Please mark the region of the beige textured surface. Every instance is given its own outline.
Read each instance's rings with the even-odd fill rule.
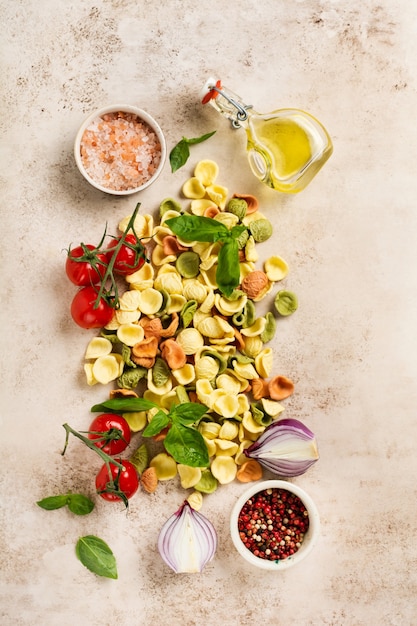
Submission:
[[[355,0],[175,1],[82,0],[2,0],[1,293],[2,365],[1,578],[0,621],[3,626],[211,625],[408,626],[416,623],[417,565],[416,445],[417,437],[417,301],[416,120],[417,4],[408,0]],[[275,227],[275,240],[264,245],[262,256],[277,250],[292,267],[287,285],[299,294],[300,308],[289,324],[281,324],[274,343],[276,371],[296,380],[296,394],[286,404],[286,415],[303,419],[316,433],[322,455],[318,465],[295,481],[312,495],[321,513],[322,534],[319,546],[303,565],[282,575],[256,572],[237,558],[227,531],[232,504],[244,487],[236,483],[220,489],[205,502],[203,511],[215,524],[220,538],[217,556],[201,575],[174,575],[160,560],[155,545],[161,523],[180,505],[183,495],[174,482],[161,486],[153,497],[137,496],[128,515],[102,501],[88,518],[74,518],[68,511],[42,512],[34,501],[65,489],[92,493],[97,460],[73,440],[66,456],[61,458],[65,421],[81,429],[88,425],[89,407],[107,391],[85,386],[81,360],[91,333],[76,329],[67,313],[73,292],[62,271],[68,243],[100,238],[106,220],[111,228],[141,200],[145,212],[155,212],[162,197],[175,196],[199,157],[217,159],[221,181],[234,191],[255,193]],[[172,175],[167,164],[159,181],[136,198],[113,199],[92,190],[76,171],[71,148],[78,125],[93,109],[116,101],[139,105],[158,118],[171,148],[182,135],[191,136],[218,129],[210,143],[195,147],[188,166]],[[289,105],[308,109],[323,121],[334,139],[335,154],[304,193],[289,198],[261,187],[249,172],[244,151],[244,133],[231,131],[228,122],[198,103],[197,92],[211,73],[262,111]],[[118,558],[119,581],[94,578],[74,557],[74,544],[79,535],[93,533],[108,541]]]

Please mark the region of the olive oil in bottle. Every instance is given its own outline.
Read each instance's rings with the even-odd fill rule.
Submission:
[[[280,109],[266,114],[258,113],[250,106],[244,104],[240,97],[221,85],[220,81],[209,79],[206,83],[201,94],[203,104],[209,103],[220,113],[230,119],[234,128],[244,127],[247,137],[247,153],[250,167],[259,180],[275,190],[288,193],[296,193],[304,189],[332,154],[333,148],[331,140],[326,130],[318,120],[308,113],[298,109]]]

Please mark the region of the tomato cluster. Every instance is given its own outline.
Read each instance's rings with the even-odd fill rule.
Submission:
[[[101,328],[110,322],[117,303],[111,290],[115,283],[115,276],[126,276],[135,272],[142,267],[145,261],[144,247],[134,234],[125,234],[121,237],[114,237],[105,250],[90,244],[82,244],[68,251],[65,268],[67,276],[71,282],[80,288],[74,297],[71,306],[71,316],[75,323],[85,329]],[[110,291],[106,288],[106,283],[110,283]]]
[[[135,466],[129,461],[118,457],[114,459],[116,463],[122,464],[123,468],[111,462],[104,463],[97,475],[95,481],[97,493],[104,499],[108,501],[117,501],[130,499],[136,492],[139,486],[139,478]],[[122,416],[114,414],[101,414],[96,417],[90,425],[88,437],[101,451],[110,456],[117,455],[124,451],[131,441],[131,431],[127,422]]]

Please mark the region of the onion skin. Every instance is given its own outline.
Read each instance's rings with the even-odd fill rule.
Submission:
[[[277,475],[284,478],[291,478],[304,474],[319,458],[315,435],[301,421],[291,418],[285,418],[277,421],[268,426],[256,442],[243,451],[248,458],[255,459],[268,470]]]
[[[217,548],[217,534],[211,522],[203,515],[191,507],[187,500],[180,507],[165,523],[160,532],[158,540],[158,549],[163,560],[176,573],[192,573],[201,572],[207,563],[213,558]]]

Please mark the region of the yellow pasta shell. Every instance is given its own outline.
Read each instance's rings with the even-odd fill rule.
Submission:
[[[183,385],[187,385],[195,381],[196,375],[194,366],[188,363],[181,368],[174,370],[172,370],[172,374],[178,384]]]
[[[163,296],[161,292],[153,288],[148,288],[144,290],[139,292],[140,296],[140,302],[139,307],[142,313],[146,315],[151,315],[157,313],[161,309],[163,302]]]
[[[95,359],[101,356],[105,356],[111,353],[112,349],[112,343],[107,339],[103,337],[94,337],[89,343],[86,350],[85,355],[85,359]]]
[[[119,298],[119,309],[123,311],[127,311],[131,312],[135,311],[139,308],[140,302],[140,296],[138,292],[134,290],[129,290],[122,294]]]
[[[213,440],[218,438],[221,428],[220,424],[216,422],[201,422],[198,428],[199,431],[206,440]]]
[[[175,460],[170,456],[166,453],[162,452],[153,457],[150,462],[150,466],[155,468],[158,479],[162,481],[167,480],[174,478],[177,474],[177,464]]]
[[[157,277],[154,282],[154,288],[159,290],[168,292],[170,294],[182,294],[183,289],[181,276],[174,269],[174,272],[159,272]]]
[[[240,465],[247,461],[248,457],[245,455],[243,451],[252,445],[253,441],[248,439],[243,439],[240,444],[239,447],[238,451],[235,457],[235,460],[236,464]]]
[[[247,261],[255,263],[258,259],[259,257],[258,253],[256,249],[256,244],[254,239],[253,236],[250,236],[247,241],[245,247],[245,257]]]
[[[212,317],[208,316],[198,324],[197,328],[201,334],[207,337],[214,339],[220,339],[227,335],[233,334],[233,327],[227,322],[218,316]]]
[[[239,429],[238,425],[233,421],[227,420],[222,423],[219,433],[219,439],[229,440],[232,441],[238,437]]]
[[[244,415],[242,421],[243,428],[249,433],[254,434],[259,434],[265,430],[265,427],[257,423],[254,419],[250,411],[247,411]]]
[[[207,295],[207,296],[203,302],[200,307],[200,311],[207,313],[211,313],[210,312],[214,304],[215,298],[215,294],[213,288],[211,288]]]
[[[204,379],[212,380],[215,378],[219,370],[219,364],[217,360],[209,356],[205,356],[197,360],[195,364],[195,374],[197,379],[206,378]]]
[[[237,467],[235,461],[231,456],[219,455],[214,458],[211,464],[211,471],[213,475],[218,481],[221,484],[226,484],[230,483],[235,479],[237,471]]]
[[[133,323],[129,323],[127,324],[122,324],[117,330],[117,336],[120,341],[130,347],[132,347],[136,344],[140,342],[144,339],[144,331],[143,327]]]
[[[206,444],[208,452],[209,457],[213,457],[216,453],[217,447],[214,439],[211,439],[204,437],[204,440]]]
[[[229,230],[235,226],[239,223],[239,217],[233,213],[225,211],[222,211],[222,212],[217,215],[216,215],[214,219],[219,222],[226,226]]]
[[[228,393],[237,395],[241,390],[241,382],[233,376],[229,374],[223,373],[218,376],[216,380],[216,387],[222,389]]]
[[[110,355],[98,357],[94,362],[92,366],[92,372],[94,379],[98,382],[102,384],[107,384],[112,381],[118,378],[120,374],[120,363],[115,354],[108,354]]]
[[[192,214],[199,216],[203,216],[205,211],[210,208],[214,206],[218,206],[212,200],[204,198],[199,199],[192,199],[190,208]]]
[[[203,337],[200,332],[196,329],[191,327],[192,328],[186,328],[180,331],[177,336],[177,342],[183,349],[186,355],[191,355],[196,353],[196,351],[204,345],[204,341]]]
[[[149,214],[144,214],[138,213],[135,218],[133,226],[138,238],[142,239],[143,244],[147,242],[146,238],[150,238],[153,233],[153,216]],[[121,232],[125,232],[127,226],[130,219],[130,215],[121,220],[118,227]]]
[[[200,379],[196,381],[196,390],[197,396],[200,402],[211,408],[211,398],[213,391],[213,387],[207,379]]]
[[[237,453],[239,448],[238,444],[229,440],[219,438],[215,440],[216,446],[216,455],[233,456]]]
[[[268,378],[271,373],[273,365],[273,352],[271,348],[264,348],[255,358],[255,367],[258,373],[261,378]]]
[[[183,295],[174,293],[170,295],[170,301],[167,310],[167,314],[171,314],[175,312],[180,312],[185,304],[186,304],[187,300]]]
[[[88,363],[84,364],[84,370],[86,377],[87,385],[92,386],[98,383],[93,374],[93,363]]]
[[[176,255],[168,255],[166,254],[162,245],[157,244],[152,252],[152,262],[155,266],[159,266],[163,265],[167,263],[172,263],[176,261]]]
[[[204,186],[199,179],[194,176],[189,179],[183,184],[182,188],[182,192],[185,197],[191,199],[200,199],[205,197],[206,191]]]
[[[215,297],[215,305],[218,311],[222,314],[228,316],[232,315],[237,312],[241,311],[244,307],[247,301],[247,296],[248,295],[244,294],[235,300],[229,300],[223,296],[216,292]]]
[[[266,414],[274,418],[275,418],[286,409],[283,405],[276,401],[265,398],[261,398],[261,402],[264,410]]]
[[[193,487],[198,483],[201,478],[202,473],[200,468],[192,467],[181,464],[177,464],[177,470],[180,478],[181,488],[186,489]]]
[[[244,343],[245,343],[244,354],[251,358],[255,358],[260,353],[263,348],[264,344],[259,335],[245,338]]]
[[[203,502],[203,495],[202,493],[198,491],[194,491],[187,497],[187,501],[192,508],[197,511],[198,511],[202,508]]]
[[[132,432],[138,432],[144,429],[148,423],[146,410],[139,412],[131,412],[122,414],[129,426]]]
[[[132,274],[125,277],[126,280],[129,284],[136,285],[136,284],[141,285],[144,283],[151,283],[145,286],[152,286],[152,282],[154,277],[154,270],[151,264],[145,263],[141,268]],[[135,290],[139,288],[135,286]]]
[[[279,281],[283,279],[287,276],[289,269],[287,264],[284,259],[279,256],[271,256],[265,261],[264,265],[264,269],[267,276],[270,281],[275,282]]]
[[[264,215],[259,211],[258,211],[251,213],[247,213],[243,219],[242,220],[243,224],[247,225],[248,226],[251,222],[256,221],[260,219],[266,219]]]
[[[242,393],[237,396],[238,402],[238,415],[242,415],[247,411],[250,409],[248,397]]]
[[[117,310],[116,313],[116,318],[118,323],[118,327],[123,324],[128,324],[133,323],[138,321],[142,313],[138,310],[134,311],[127,311]]]
[[[266,324],[266,318],[264,317],[258,317],[255,321],[250,327],[241,329],[241,334],[248,337],[261,335],[260,334],[264,331]]]
[[[207,286],[197,279],[192,278],[183,280],[183,294],[186,300],[194,300],[199,303],[203,302],[207,296],[208,290]]]
[[[218,390],[213,391],[212,398],[213,396],[213,410],[220,415],[226,418],[230,418],[234,417],[238,414],[239,404],[237,397],[227,393],[223,390],[216,389]]]
[[[202,160],[197,163],[194,172],[194,176],[200,180],[205,187],[209,186],[213,184],[217,178],[219,171],[218,165],[215,161],[209,160]]]
[[[225,209],[226,201],[228,193],[228,189],[223,186],[213,184],[205,187],[205,192],[210,199],[214,201],[216,205],[222,209]]]
[[[240,363],[236,362],[233,368],[236,375],[242,378],[249,380],[256,378],[258,378],[258,374],[254,366],[250,363]]]

